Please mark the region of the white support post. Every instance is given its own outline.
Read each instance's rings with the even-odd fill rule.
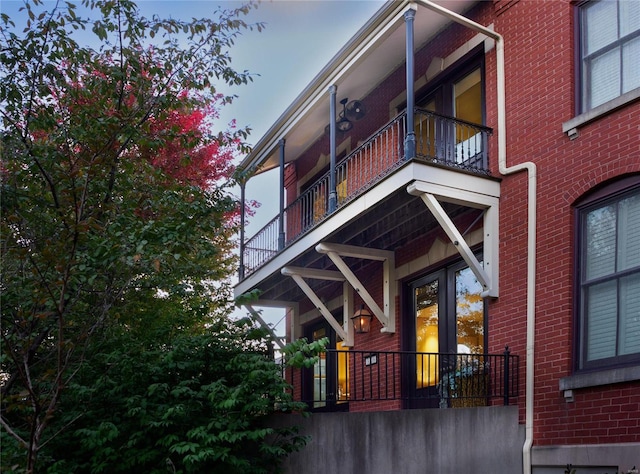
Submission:
[[[288,308],[291,312],[290,323],[290,333],[291,341],[294,341],[302,337],[302,327],[300,323],[300,317],[298,304],[294,307]]]
[[[395,313],[396,286],[394,277],[395,271],[395,259],[393,255],[389,258],[384,260],[383,265],[383,289],[384,295],[383,300],[385,313],[387,316],[387,325],[382,330],[382,332],[395,333]]]
[[[483,257],[486,273],[490,276],[489,289],[481,296],[495,297],[499,297],[499,213],[498,202],[485,210],[483,221]]]
[[[355,311],[353,289],[347,281],[343,281],[343,325],[344,329],[347,334],[347,339],[343,340],[343,345],[346,347],[354,347],[354,328],[351,319]]]

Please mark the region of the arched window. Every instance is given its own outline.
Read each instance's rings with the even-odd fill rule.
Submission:
[[[577,369],[582,370],[593,370],[640,363],[640,175],[632,175],[616,181],[590,193],[579,201],[576,207],[577,269],[576,280],[577,332],[579,340],[577,347]]]

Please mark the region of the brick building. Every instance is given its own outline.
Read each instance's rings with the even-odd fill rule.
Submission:
[[[300,456],[291,459],[290,472],[317,472],[353,466],[350,472],[494,472],[557,473],[576,468],[576,474],[627,472],[640,465],[640,52],[640,1],[495,0],[494,1],[398,1],[385,4],[303,91],[242,162],[250,175],[278,169],[280,213],[254,236],[241,236],[241,269],[236,295],[260,289],[257,305],[287,308],[287,339],[328,337],[328,350],[312,370],[288,372],[295,394],[317,412],[304,426],[315,439]],[[332,446],[337,428],[349,433]],[[328,460],[327,445],[337,453]],[[463,455],[452,444],[466,446]]]

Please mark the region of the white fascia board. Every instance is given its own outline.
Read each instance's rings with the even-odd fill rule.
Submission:
[[[478,176],[456,173],[452,180],[450,173],[440,173],[443,171],[450,171],[436,168],[437,172],[427,174],[426,176],[416,176],[416,181],[411,183],[406,190],[411,194],[417,196],[423,193],[429,193],[438,196],[440,200],[469,207],[480,208],[485,208],[493,205],[500,196],[500,182],[496,180],[484,178]]]

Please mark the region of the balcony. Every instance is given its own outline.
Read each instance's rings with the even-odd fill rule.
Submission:
[[[312,408],[328,411],[344,411],[350,402],[383,402],[400,401],[396,408],[438,408],[471,407],[498,405],[509,405],[511,400],[519,395],[519,355],[511,355],[507,347],[503,354],[458,354],[378,351],[328,350],[320,355],[319,361],[311,368],[303,370],[286,369],[286,379],[291,384],[295,400],[306,402]]]
[[[489,175],[488,158],[488,138],[492,133],[491,129],[441,115],[423,109],[415,108],[416,155],[413,159],[422,163],[483,175]],[[241,252],[244,271],[243,278],[249,276],[286,248],[323,222],[329,214],[330,175],[328,171],[311,185],[292,203],[284,209],[283,215],[277,215],[242,245]],[[402,113],[381,128],[336,165],[336,183],[337,205],[336,212],[367,191],[409,161],[404,157],[404,139],[407,130],[406,113]],[[280,218],[285,230],[284,241],[279,240]]]

